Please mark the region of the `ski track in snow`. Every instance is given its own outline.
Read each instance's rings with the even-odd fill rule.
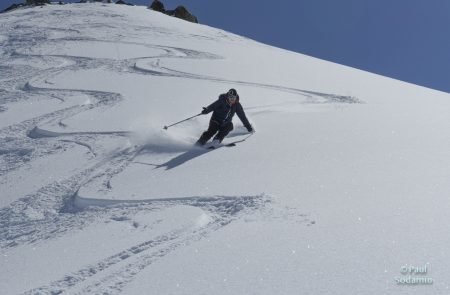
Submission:
[[[74,205],[78,190],[86,183],[100,179],[101,189],[108,190],[110,186],[109,180],[124,170],[140,152],[142,147],[127,147],[105,152],[99,144],[106,136],[114,140],[129,136],[130,132],[119,131],[99,132],[55,132],[38,127],[45,125],[67,127],[64,120],[94,108],[110,108],[123,99],[122,94],[80,89],[56,89],[48,80],[64,71],[96,69],[101,68],[111,71],[133,73],[137,75],[147,75],[182,78],[266,88],[296,94],[307,99],[307,103],[359,103],[358,98],[260,83],[228,80],[217,77],[203,76],[161,67],[158,61],[165,58],[210,59],[222,58],[210,53],[180,48],[124,41],[118,36],[116,41],[104,40],[83,36],[83,24],[73,30],[47,26],[35,27],[20,25],[24,18],[34,18],[37,12],[30,10],[15,21],[13,26],[3,28],[2,37],[5,41],[0,54],[0,113],[8,112],[8,104],[34,99],[43,100],[55,100],[63,106],[58,110],[36,116],[0,129],[0,176],[4,185],[8,175],[31,164],[35,160],[66,151],[78,145],[85,147],[89,153],[90,167],[79,168],[70,177],[44,185],[33,193],[23,196],[0,210],[0,250],[4,251],[22,245],[43,243],[82,229],[99,220],[104,220],[121,213],[148,212],[179,205],[193,206],[201,209],[213,217],[213,221],[200,228],[169,232],[158,237],[130,247],[69,274],[47,285],[31,290],[25,294],[56,294],[76,288],[79,293],[117,293],[141,270],[178,248],[201,239],[237,219],[270,207],[265,213],[273,219],[289,213],[275,213],[269,197],[262,195],[201,198],[195,197],[183,197],[179,199],[157,200],[111,206],[108,202],[101,206],[95,206],[81,209]],[[83,42],[98,42],[127,45],[136,45],[164,51],[161,55],[124,59],[93,58],[53,54],[52,52],[38,53],[32,49],[43,45],[59,44],[72,41]],[[74,95],[83,95],[91,99],[89,104],[66,106],[67,101]],[[150,30],[154,34],[170,34],[165,28],[135,26],[136,35]],[[305,216],[296,216],[298,221],[309,225],[314,224]],[[105,25],[91,22],[85,25],[91,29],[97,26],[105,30]],[[62,18],[67,14],[54,11],[51,17]],[[107,30],[111,32],[117,30],[119,25],[111,25]],[[137,64],[150,60],[144,68]],[[192,38],[213,38],[204,36],[188,36]],[[120,19],[120,15],[108,16]],[[112,272],[104,271],[115,267]]]
[[[199,207],[213,217],[213,220],[206,225],[199,228],[175,230],[130,247],[67,275],[60,279],[42,287],[31,290],[25,294],[58,293],[78,288],[81,294],[88,294],[106,293],[111,294],[118,293],[139,271],[178,248],[199,240],[207,236],[238,218],[242,216],[261,209],[268,200],[265,196],[246,196],[242,197],[184,198],[168,200],[156,200],[137,203],[128,207],[120,207],[109,209],[90,209],[84,213],[94,212],[98,214],[97,210],[110,210],[118,215],[118,211],[149,211],[149,212],[170,206],[181,205]],[[101,272],[114,267],[114,272]],[[84,282],[89,279],[89,283]]]

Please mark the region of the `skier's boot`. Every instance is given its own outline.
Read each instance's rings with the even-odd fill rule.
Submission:
[[[219,135],[221,134],[219,134],[215,136],[212,142],[212,146],[217,147],[220,145],[224,138]]]
[[[220,140],[215,138],[212,142],[211,145],[213,147],[218,147],[220,145],[221,141]]]
[[[206,140],[205,142],[201,137],[195,144],[195,146],[203,146],[206,144]]]

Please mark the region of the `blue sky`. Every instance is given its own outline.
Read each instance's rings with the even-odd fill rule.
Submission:
[[[253,1],[231,0],[224,1],[198,0],[162,0],[168,10],[180,4],[184,5],[199,18],[201,23],[220,28],[272,45],[405,81],[444,91],[450,92],[450,0],[319,0],[271,1],[265,0]],[[20,3],[20,0],[1,0],[0,10],[13,3]],[[134,0],[126,0],[137,5],[147,5],[152,1]]]

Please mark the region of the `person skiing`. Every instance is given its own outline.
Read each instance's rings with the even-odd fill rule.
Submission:
[[[235,89],[230,89],[227,93],[221,94],[218,99],[207,107],[200,113],[204,115],[213,112],[210,120],[208,129],[202,134],[195,145],[204,146],[208,140],[215,135],[212,144],[217,145],[221,143],[222,141],[233,129],[232,119],[235,113],[236,113],[243,124],[249,132],[253,133],[254,129],[247,119],[243,108],[239,101],[239,96]]]

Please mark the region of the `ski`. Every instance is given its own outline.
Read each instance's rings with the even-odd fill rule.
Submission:
[[[210,146],[206,148],[212,150],[222,147],[232,147],[236,146],[236,143],[230,143],[228,144],[222,144],[215,146]]]
[[[232,147],[236,146],[237,143],[241,143],[245,141],[253,135],[255,133],[250,133],[252,134],[249,134],[243,138],[239,140],[236,140],[232,142],[223,144],[222,143],[216,146],[213,145],[205,146],[206,149],[212,150],[217,149],[221,147]]]

